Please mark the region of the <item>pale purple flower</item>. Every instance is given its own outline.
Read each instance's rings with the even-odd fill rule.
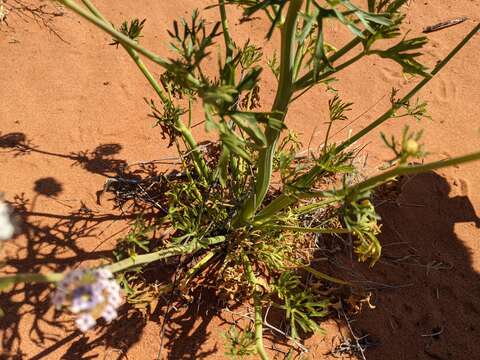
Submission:
[[[108,270],[103,268],[98,268],[100,269],[96,269],[95,272],[97,274],[97,278],[102,279],[108,280],[113,278],[113,274]]]
[[[109,281],[105,288],[106,288],[108,292],[116,294],[120,293],[120,286],[114,281]]]
[[[97,281],[93,284],[93,287],[98,291],[103,291],[104,289],[108,290],[108,286],[109,287],[112,280],[108,280],[100,278],[99,280],[97,277]]]
[[[73,313],[77,313],[85,311],[89,311],[93,309],[97,306],[104,302],[105,299],[101,292],[95,289],[93,285],[85,285],[77,287],[73,290],[72,297],[72,303],[70,309]]]
[[[65,275],[63,279],[59,284],[60,288],[67,289],[71,286],[70,285],[78,283],[83,277],[85,275],[85,271],[80,269],[76,269],[71,271]]]
[[[66,295],[64,291],[59,291],[57,288],[57,290],[52,297],[51,302],[52,300],[53,305],[58,309],[60,309],[66,300]]]
[[[92,315],[88,314],[82,314],[80,315],[79,315],[75,322],[77,326],[77,327],[80,331],[85,332],[92,328],[94,325],[95,327],[96,322]]]
[[[113,306],[109,305],[105,307],[105,308],[101,315],[107,323],[109,323],[114,320],[117,316],[117,312]]]
[[[117,308],[121,305],[122,301],[122,299],[119,293],[112,293],[108,296],[107,300],[109,304],[115,308]]]
[[[122,304],[121,288],[115,280],[112,273],[106,269],[101,268],[93,270],[83,270],[79,269],[71,271],[64,276],[63,280],[59,282],[55,293],[52,298],[52,303],[59,309],[65,304],[71,312],[78,315],[76,322],[78,328],[82,331],[86,331],[96,324],[95,318],[99,315],[109,323],[117,317],[117,308]]]

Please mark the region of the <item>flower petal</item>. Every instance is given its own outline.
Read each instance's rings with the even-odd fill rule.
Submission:
[[[75,322],[77,327],[80,331],[85,332],[92,328],[96,323],[95,319],[89,314],[82,314],[77,318]]]

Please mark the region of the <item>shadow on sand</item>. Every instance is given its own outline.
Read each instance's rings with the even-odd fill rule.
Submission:
[[[480,275],[473,269],[471,252],[455,232],[455,224],[468,222],[468,233],[474,237],[479,234],[478,226],[480,222],[465,191],[453,197],[449,183],[438,174],[428,173],[403,180],[401,194],[395,200],[382,202],[377,205],[382,218],[384,254],[380,262],[372,269],[352,262],[346,275],[352,282],[374,294],[376,309],[363,311],[351,324],[358,336],[368,334],[371,346],[366,350],[367,360],[402,359],[476,359],[480,353],[478,334],[480,327]],[[107,359],[124,359],[127,350],[139,341],[148,321],[153,321],[162,325],[166,314],[163,359],[203,359],[222,352],[215,345],[205,350],[205,344],[211,335],[213,318],[218,318],[218,300],[213,296],[214,290],[205,290],[196,296],[197,301],[176,311],[167,306],[168,296],[162,299],[148,318],[122,307],[119,319],[109,326],[101,327],[93,334],[84,335],[77,332],[68,332],[72,327],[51,311],[48,299],[50,287],[43,285],[22,285],[0,295],[0,305],[6,314],[0,321],[0,340],[3,351],[1,359],[50,359],[62,349],[61,359],[99,359],[103,356],[93,355],[92,349],[102,348]],[[66,214],[39,213],[35,211],[36,198],[42,196],[54,199],[63,192],[63,186],[52,177],[37,179],[34,186],[35,196],[31,199],[18,194],[12,203],[22,223],[22,240],[16,245],[19,256],[6,260],[7,273],[47,271],[61,272],[82,261],[111,258],[111,251],[86,250],[79,246],[79,240],[90,237],[98,238],[107,224],[117,221],[132,221],[142,212],[147,221],[159,216],[160,210],[150,207],[132,207],[126,212],[116,211],[106,214],[98,214],[83,206]],[[48,152],[31,145],[23,133],[0,135],[0,148],[19,156],[34,152],[49,156],[64,157],[92,173],[108,176],[122,172],[127,162],[113,158],[122,148],[117,144],[102,145],[91,151],[65,155]],[[44,349],[35,354],[26,354],[22,348],[22,336]],[[20,329],[18,319],[26,315],[32,320],[27,331]],[[166,266],[164,276],[173,276],[177,263]],[[159,348],[160,335],[152,347]],[[339,274],[333,264],[330,273]],[[154,176],[151,168],[147,176]]]
[[[362,335],[368,334],[372,343],[377,344],[366,351],[366,359],[371,360],[383,360],[387,359],[404,360],[418,359],[457,360],[478,358],[480,353],[480,342],[477,334],[480,329],[480,274],[473,268],[471,248],[478,246],[480,221],[468,197],[466,184],[452,182],[452,187],[445,178],[435,173],[426,173],[403,180],[400,196],[393,202],[389,201],[377,206],[383,220],[382,242],[384,247],[382,259],[369,271],[363,271],[364,276],[370,281],[375,298],[376,309],[364,311],[352,325]],[[455,230],[459,223],[469,223],[461,225],[466,235],[459,238]],[[465,245],[468,240],[469,249]]]
[[[60,202],[64,186],[53,177],[38,178],[33,185],[34,194],[31,199],[22,194],[15,195],[10,203],[18,220],[20,230],[17,241],[9,244],[17,255],[7,259],[2,270],[2,275],[26,272],[62,272],[87,261],[111,262],[112,250],[99,250],[105,241],[120,237],[141,214],[147,226],[166,213],[153,205],[155,192],[162,192],[157,183],[151,180],[163,175],[152,166],[140,166],[132,170],[128,168],[126,161],[116,158],[122,148],[120,144],[103,144],[90,151],[64,154],[47,151],[34,144],[22,132],[0,135],[0,152],[10,157],[27,156],[32,153],[71,160],[72,164],[94,174],[122,180],[124,195],[134,191],[145,180],[150,186],[150,190],[142,193],[148,202],[133,202],[128,196],[113,205],[114,209],[107,213],[100,213],[89,208],[83,202],[79,208],[60,213],[40,212],[35,209],[39,198]],[[21,284],[6,292],[0,292],[0,306],[6,314],[0,321],[0,359],[50,359],[59,356],[63,359],[71,359],[124,358],[129,348],[139,341],[148,320],[162,324],[167,317],[164,335],[163,358],[180,359],[205,358],[219,350],[215,346],[205,351],[204,341],[211,335],[206,329],[216,313],[214,309],[219,299],[212,299],[208,291],[197,295],[202,302],[188,305],[184,302],[176,303],[178,310],[174,311],[168,305],[168,296],[163,297],[147,318],[126,306],[121,308],[117,319],[110,325],[97,327],[96,331],[83,334],[72,330],[72,321],[53,311],[49,299],[52,287],[40,284]],[[124,224],[123,229],[114,233],[91,249],[85,249],[82,244],[91,239],[105,238],[105,233],[112,234],[107,229],[115,222]],[[162,280],[171,280],[179,259],[162,266]],[[25,353],[24,340],[44,349],[35,354]],[[157,279],[158,267],[144,270],[145,276]],[[162,235],[154,231],[152,242],[161,239]],[[159,333],[158,340],[152,347],[158,349],[161,337]],[[21,325],[20,318],[28,319],[28,325]],[[99,356],[95,349],[102,349]],[[174,330],[169,326],[174,322]]]

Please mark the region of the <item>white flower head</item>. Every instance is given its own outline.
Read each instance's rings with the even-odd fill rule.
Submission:
[[[78,313],[91,310],[104,303],[105,299],[101,291],[96,290],[93,285],[83,285],[74,289],[72,295],[72,299],[70,309],[74,314]]]
[[[110,293],[110,295],[108,297],[108,303],[115,308],[117,308],[121,305],[122,301],[122,298],[119,292],[117,293]]]
[[[64,291],[59,291],[57,290],[53,295],[51,299],[53,305],[59,310],[65,302],[66,300],[66,295]]]
[[[67,291],[69,288],[78,284],[85,274],[85,271],[81,269],[77,269],[72,271],[71,271],[65,275],[63,279],[60,282],[57,288],[59,288],[63,290],[63,291]]]
[[[15,232],[15,227],[13,223],[11,215],[12,213],[10,208],[7,204],[0,200],[0,241],[7,240],[11,239],[13,236]]]
[[[109,323],[114,320],[117,316],[117,312],[115,308],[111,305],[107,305],[101,315],[107,323]]]
[[[112,273],[106,269],[101,268],[93,270],[74,270],[66,274],[61,282],[60,281],[52,298],[52,303],[59,309],[65,304],[71,312],[78,315],[76,322],[77,327],[82,331],[87,331],[96,324],[96,319],[100,317],[104,318],[108,322],[113,321],[117,316],[117,309],[122,303],[121,289],[115,280]]]
[[[77,318],[75,322],[77,326],[77,327],[80,331],[85,332],[92,328],[94,325],[95,327],[96,322],[92,315],[88,314],[82,314]]]
[[[113,278],[113,274],[108,270],[103,268],[100,268],[94,271],[96,272],[98,278],[101,279],[109,280]]]

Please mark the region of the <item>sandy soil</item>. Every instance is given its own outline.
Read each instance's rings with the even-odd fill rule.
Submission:
[[[72,14],[48,5],[42,19],[13,11],[0,26],[1,69],[0,74],[0,188],[22,218],[22,233],[3,250],[7,265],[2,272],[51,270],[62,271],[75,265],[101,261],[126,229],[126,223],[108,202],[97,203],[96,192],[102,189],[106,178],[128,164],[168,157],[174,154],[147,116],[148,110],[142,98],[155,96],[125,53],[108,46],[109,38]],[[480,252],[478,240],[480,233],[480,174],[477,163],[406,179],[396,191],[400,194],[394,201],[388,198],[378,206],[383,219],[384,258],[372,269],[346,261],[329,264],[331,273],[340,273],[370,289],[376,309],[362,312],[351,324],[355,332],[369,346],[365,354],[366,359],[476,359],[480,351],[477,333],[480,325]],[[160,333],[165,309],[160,306],[147,322],[132,314],[126,314],[111,327],[95,331],[84,336],[72,330],[72,324],[63,317],[57,320],[49,305],[46,287],[28,286],[0,295],[0,303],[6,314],[0,321],[0,359],[111,359],[127,355],[129,359],[156,359],[160,345]],[[440,159],[480,149],[479,82],[480,40],[478,34],[420,95],[428,103],[432,120],[410,126],[424,128],[429,159]],[[357,120],[335,136],[336,141],[346,138],[350,129],[358,130],[387,108],[391,86],[408,90],[416,80],[406,81],[399,68],[372,57],[340,75],[341,80],[337,87],[344,99],[355,103],[351,118]],[[178,359],[224,358],[222,333],[233,319],[231,313],[214,314],[207,300],[186,311],[172,312],[165,333],[163,358]],[[472,0],[412,1],[409,6],[407,25],[411,36],[419,35],[423,27],[466,14],[470,19],[460,25],[431,34],[424,60],[432,67],[480,20],[480,2]],[[98,6],[115,24],[130,16],[148,19],[142,44],[161,53],[167,52],[165,30],[174,18],[188,15],[191,9],[208,5],[212,1],[141,1],[98,1]],[[307,141],[313,133],[312,147],[323,142],[326,102],[325,89],[319,88],[292,105],[288,127],[301,133]],[[316,335],[306,341],[308,359],[330,359],[329,353],[349,332],[344,320],[326,322],[327,336]],[[255,20],[235,27],[235,39],[241,43],[250,36],[270,54],[278,38],[266,43],[262,38],[266,24]],[[380,145],[379,131],[375,131],[364,141],[368,155],[366,173],[373,174],[388,156]],[[273,96],[274,78],[265,72],[262,96],[267,105]],[[338,46],[346,41],[348,35],[331,26],[332,42]],[[390,121],[381,130],[387,133],[399,133],[404,123]],[[229,13],[233,20],[240,13],[232,7]],[[49,2],[31,0],[31,5],[38,6]],[[214,10],[207,10],[206,17],[213,20]],[[196,131],[199,136],[204,132],[199,126]],[[45,305],[32,307],[37,301]],[[281,359],[282,353],[271,351]]]

